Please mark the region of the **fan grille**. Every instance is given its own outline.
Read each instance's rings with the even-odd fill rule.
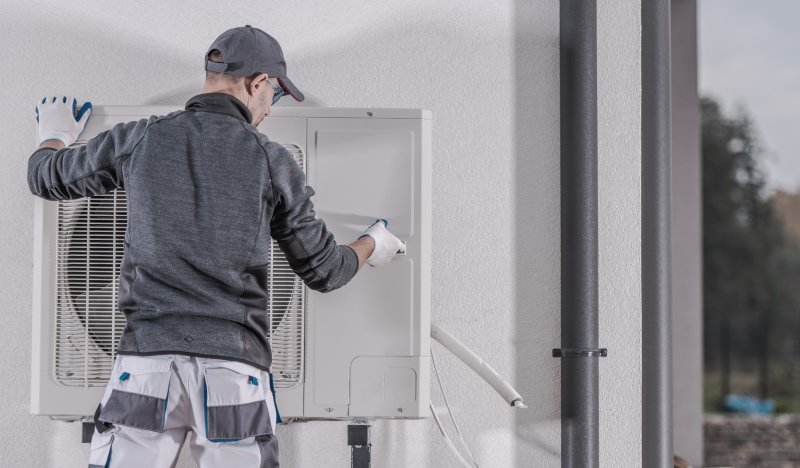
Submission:
[[[59,201],[57,211],[58,231],[57,250],[55,335],[54,358],[55,380],[64,385],[87,388],[105,386],[108,381],[125,319],[117,307],[120,265],[124,251],[123,241],[127,225],[127,206],[125,190],[118,189],[104,195],[76,200]],[[269,252],[268,291],[270,299],[266,313],[270,324],[269,340],[273,355],[272,372],[276,388],[292,388],[302,383],[303,369],[305,287],[300,278],[295,275],[276,242],[271,240]],[[301,149],[294,145],[284,145],[304,172],[306,159]]]

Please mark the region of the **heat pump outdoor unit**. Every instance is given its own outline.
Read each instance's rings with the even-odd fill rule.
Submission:
[[[376,269],[366,265],[345,287],[325,294],[310,290],[294,275],[276,243],[272,241],[269,283],[271,301],[264,313],[271,324],[272,366],[280,412],[283,418],[428,417],[430,353],[431,115],[428,111],[409,109],[378,109],[277,107],[258,129],[286,147],[306,174],[308,184],[315,189],[314,208],[340,243],[349,243],[378,217],[388,218],[390,230],[407,244],[407,253]],[[125,318],[117,309],[118,278],[127,221],[125,190],[119,189],[99,197],[53,202],[35,199],[32,384],[31,413],[74,420],[92,416],[107,383]],[[96,106],[82,138],[83,142],[118,123],[169,113],[177,108],[164,106]]]

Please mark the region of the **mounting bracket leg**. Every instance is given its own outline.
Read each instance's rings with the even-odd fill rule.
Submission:
[[[369,422],[364,418],[354,418],[353,424],[348,425],[348,443],[351,447],[351,468],[371,468],[371,444],[369,438],[369,430],[371,426],[367,424]]]

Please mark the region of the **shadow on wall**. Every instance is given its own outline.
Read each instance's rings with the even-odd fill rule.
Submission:
[[[559,454],[559,362],[550,356],[550,349],[558,346],[560,277],[557,267],[559,255],[558,118],[558,74],[552,71],[558,64],[558,6],[516,1],[514,8],[513,59],[514,178],[513,203],[514,304],[514,382],[531,407],[515,413],[516,466],[558,466]],[[79,27],[17,12],[0,18],[0,38],[17,38],[11,44],[29,39],[33,31],[48,30],[48,37],[26,48],[8,48],[6,59],[17,68],[5,88],[25,91],[10,97],[11,113],[31,114],[32,88],[85,90],[87,81],[97,93],[88,97],[97,103],[163,104],[179,106],[202,89],[201,61],[144,35],[117,31],[102,24],[81,23]],[[308,90],[326,83],[316,63],[336,64],[330,70],[336,89],[347,89],[348,73],[362,65],[358,57],[385,57],[384,42],[364,41],[365,37],[393,38],[401,45],[410,37],[426,36],[429,45],[406,49],[375,75],[390,78],[364,90],[349,90],[341,99],[364,93],[353,105],[420,107],[434,110],[434,148],[444,153],[444,141],[455,134],[445,121],[460,113],[467,98],[475,93],[474,83],[491,79],[491,73],[481,71],[477,80],[464,79],[484,65],[467,55],[452,70],[453,60],[446,57],[453,50],[436,44],[477,42],[477,32],[468,28],[446,29],[440,21],[419,21],[388,29],[348,31],[333,45],[327,44],[318,51],[303,51],[290,58],[290,72],[308,67],[312,72],[304,79],[295,80],[309,98],[302,105],[318,105]],[[417,432],[396,427],[375,433],[380,450],[375,463],[393,467],[398,459],[413,464],[421,460],[435,467],[442,455],[431,452],[434,425],[415,425]],[[304,442],[341,433],[341,428],[306,428],[301,442],[290,436],[284,443],[284,451],[297,452],[306,449]],[[4,415],[0,423],[15,428],[14,421],[27,420],[28,387],[23,385],[14,390],[15,414]],[[75,438],[75,430],[63,431],[44,421],[36,421],[36,440],[50,440],[61,435]],[[38,465],[45,466],[82,456],[85,446],[70,454],[58,453],[52,444],[49,453],[39,453]],[[29,154],[29,140],[16,137],[9,151]],[[28,135],[29,122],[14,124],[7,135]],[[21,359],[17,368],[6,370],[29,377],[30,361]],[[30,55],[47,50],[46,57],[62,57],[56,62],[31,60]],[[447,247],[434,235],[433,259],[436,266],[437,251]],[[79,68],[71,58],[77,50],[86,52]],[[449,87],[445,98],[437,96],[437,91]],[[203,54],[206,44],[198,44],[198,54]],[[184,84],[164,89],[167,82]],[[440,160],[433,168],[447,169]],[[434,206],[438,194],[434,180]],[[35,77],[36,83],[23,82]]]
[[[560,265],[559,136],[559,12],[557,3],[516,1],[514,7],[514,136],[515,168],[514,212],[515,298],[516,321],[515,328],[515,371],[518,388],[530,408],[516,412],[515,430],[517,438],[516,455],[517,466],[560,466],[560,362],[551,356],[551,350],[560,346],[560,269],[550,267]]]

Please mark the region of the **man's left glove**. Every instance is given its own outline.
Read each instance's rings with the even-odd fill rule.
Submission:
[[[91,115],[92,106],[91,102],[85,102],[76,115],[77,100],[72,97],[54,97],[50,98],[44,97],[36,106],[36,116],[39,139],[40,144],[46,140],[57,139],[61,141],[68,147],[73,144],[84,129]]]

